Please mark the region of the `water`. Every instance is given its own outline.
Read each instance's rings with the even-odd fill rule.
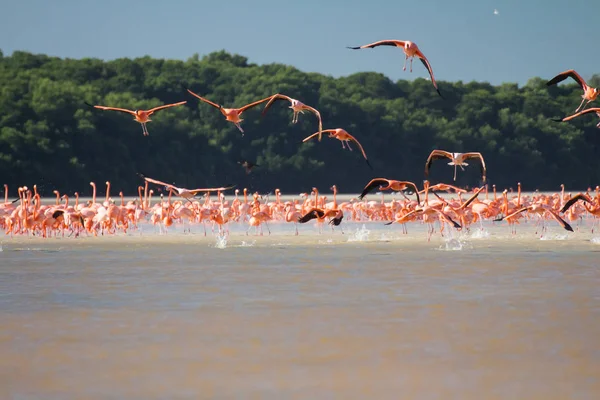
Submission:
[[[324,227],[322,235],[312,223],[300,227],[300,235],[295,237],[293,225],[270,224],[273,235],[245,236],[245,226],[232,226],[229,236],[204,235],[201,227],[192,227],[192,234],[182,234],[182,226],[173,227],[161,236],[150,226],[129,235],[49,239],[0,236],[0,397],[10,399],[106,399],[222,398],[467,399],[525,398],[530,399],[595,399],[600,391],[600,346],[600,239],[584,226],[580,232],[566,233],[551,225],[542,240],[532,226],[520,225],[515,236],[505,224],[490,225],[484,232],[452,233],[443,239],[437,232],[428,243],[425,226],[409,223],[407,236],[398,225],[343,222],[344,234]]]

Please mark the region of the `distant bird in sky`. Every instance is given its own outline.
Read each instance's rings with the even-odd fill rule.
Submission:
[[[375,42],[366,45],[354,47],[347,47],[355,50],[359,49],[372,48],[380,46],[392,46],[402,48],[405,54],[405,59],[403,69],[405,72],[406,68],[406,62],[410,57],[410,72],[412,72],[412,64],[414,57],[419,58],[429,73],[432,82],[439,95],[443,98],[438,88],[430,63],[414,42],[399,40],[383,40]]]
[[[130,114],[134,116],[135,121],[139,122],[142,126],[144,137],[149,135],[147,128],[146,123],[151,121],[150,116],[155,112],[163,109],[181,105],[186,104],[186,101],[178,102],[178,103],[169,104],[156,107],[149,110],[137,110],[133,111],[127,109],[112,107],[96,105],[92,105],[86,102],[84,103],[88,106],[104,110],[109,110],[122,112]]]
[[[249,161],[243,160],[245,161],[238,161],[238,165],[239,164],[246,169],[246,173],[248,174],[251,172],[252,168],[259,166],[259,165]]]

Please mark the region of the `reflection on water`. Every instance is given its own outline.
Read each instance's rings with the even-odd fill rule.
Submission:
[[[541,241],[534,227],[520,226],[515,236],[506,225],[486,226],[486,230],[435,236],[428,243],[426,228],[414,223],[406,236],[397,225],[343,223],[345,234],[303,225],[296,238],[293,226],[271,224],[272,235],[245,236],[245,227],[232,227],[229,237],[204,236],[202,230],[184,235],[176,228],[160,236],[149,226],[127,236],[68,239],[2,238],[0,258],[0,392],[3,398],[33,398],[56,399],[109,398],[145,399],[164,398],[327,398],[594,399],[599,392],[600,351],[597,343],[600,336],[600,240],[586,229],[566,235],[551,226]]]

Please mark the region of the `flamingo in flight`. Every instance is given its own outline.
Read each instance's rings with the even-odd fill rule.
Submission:
[[[319,111],[314,108],[307,105],[298,100],[279,93],[272,96],[265,106],[262,112],[263,116],[269,107],[277,100],[287,100],[292,104],[288,107],[293,110],[293,114],[292,123],[297,123],[299,114],[305,111],[309,111],[315,114],[318,119],[319,123],[319,131],[322,131],[322,121],[321,116]],[[321,139],[321,135],[319,135],[319,142]]]
[[[566,122],[583,115],[591,113],[596,113],[597,116],[600,117],[600,108],[589,108],[582,111],[576,113],[570,116],[560,119],[553,119],[553,121],[560,122]],[[596,128],[600,128],[600,121],[596,126],[598,127]]]
[[[238,161],[238,164],[245,168],[247,174],[249,174],[254,167],[259,167],[259,165],[254,163],[250,161],[245,160],[243,161]]]
[[[547,87],[558,83],[570,77],[576,81],[583,90],[582,101],[578,108],[574,112],[578,112],[582,107],[587,100],[586,106],[592,101],[596,99],[600,93],[599,89],[589,86],[581,76],[574,70],[568,70],[559,74],[547,82]]]
[[[438,94],[443,98],[443,97],[437,86],[431,66],[428,60],[418,47],[416,43],[410,41],[396,40],[382,40],[361,46],[352,47],[348,46],[347,48],[355,50],[369,48],[374,48],[380,46],[392,46],[402,48],[405,54],[405,59],[403,69],[403,71],[406,71],[406,62],[410,57],[410,72],[412,72],[412,64],[414,57],[418,57],[428,71],[432,82]]]
[[[454,181],[456,181],[457,165],[464,171],[464,166],[469,166],[464,160],[471,158],[479,158],[481,162],[482,179],[484,183],[486,180],[486,169],[484,160],[480,152],[457,153],[453,153],[442,150],[433,150],[429,156],[426,163],[425,168],[425,176],[428,176],[430,166],[435,159],[448,158],[452,161],[447,164],[450,165],[454,165]]]
[[[384,178],[374,178],[366,185],[362,192],[358,197],[361,201],[364,196],[378,188],[382,191],[384,190],[403,191],[412,188],[413,191],[417,198],[417,203],[420,204],[420,200],[418,188],[416,186],[413,182],[405,181],[391,180]]]
[[[350,146],[350,141],[354,141],[358,145],[361,152],[366,161],[367,165],[372,169],[372,167],[362,146],[358,140],[342,128],[338,128],[334,129],[328,129],[317,132],[303,139],[303,143],[307,141],[318,135],[320,136],[323,133],[329,133],[329,137],[337,139],[342,142],[342,148],[346,148],[343,142],[346,142],[349,150],[352,151],[352,149]]]
[[[236,185],[231,185],[226,187],[212,188],[189,189],[176,187],[176,186],[151,178],[147,177],[142,174],[139,174],[145,181],[159,185],[165,186],[169,191],[173,191],[179,196],[187,200],[189,200],[194,197],[200,192],[223,191],[231,189]]]
[[[122,112],[130,114],[134,116],[134,120],[138,122],[142,125],[143,133],[144,137],[149,135],[146,124],[151,121],[150,116],[157,111],[168,108],[185,104],[187,102],[185,101],[175,103],[163,105],[147,110],[135,110],[135,111],[127,109],[112,107],[97,105],[92,105],[86,102],[84,103],[88,106],[104,110],[109,110]]]
[[[240,108],[225,108],[221,105],[213,102],[209,100],[202,97],[188,89],[187,90],[188,92],[202,101],[220,110],[221,113],[225,116],[226,120],[232,122],[244,135],[244,131],[240,124],[244,120],[240,118],[240,117],[243,112],[264,102],[270,99],[272,97],[268,97],[246,105]]]

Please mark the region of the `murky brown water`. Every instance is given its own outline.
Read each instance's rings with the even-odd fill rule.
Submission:
[[[600,391],[600,240],[587,230],[569,234],[552,225],[544,241],[535,235],[532,227],[520,226],[518,235],[512,238],[506,225],[488,226],[486,235],[427,239],[423,226],[409,225],[409,235],[402,235],[400,227],[366,223],[367,232],[359,224],[345,223],[345,232],[316,234],[314,226],[303,226],[299,237],[292,236],[293,226],[271,225],[273,236],[245,236],[241,227],[234,228],[227,243],[202,234],[182,235],[180,226],[162,237],[146,226],[143,234],[114,237],[50,239],[0,237],[0,399],[164,399],[169,398],[366,399],[597,399]]]

